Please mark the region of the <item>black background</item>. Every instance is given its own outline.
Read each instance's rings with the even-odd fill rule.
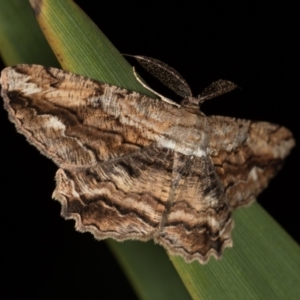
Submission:
[[[288,127],[299,142],[299,84],[300,76],[299,18],[296,7],[291,5],[265,4],[254,6],[243,4],[229,6],[226,2],[215,4],[201,4],[194,1],[185,1],[180,4],[165,5],[148,1],[129,1],[117,3],[85,4],[91,1],[76,1],[122,53],[139,54],[158,58],[178,70],[185,78],[196,95],[211,82],[221,78],[230,80],[238,84],[242,89],[205,103],[201,109],[207,114],[215,114],[278,123]],[[13,125],[8,121],[6,112],[1,108],[1,188],[2,212],[1,225],[1,272],[5,277],[7,299],[29,298],[34,299],[50,299],[59,296],[89,299],[108,295],[112,298],[122,295],[123,298],[135,299],[135,295],[104,242],[96,242],[90,234],[75,233],[73,221],[64,221],[60,216],[60,204],[51,200],[56,166],[26,142],[24,137],[16,133]],[[299,244],[300,240],[299,221],[299,150],[297,146],[286,161],[286,165],[263,193],[259,196],[258,201]],[[142,73],[147,82],[156,90],[173,99],[179,99],[153,80]],[[90,274],[91,264],[96,272]]]

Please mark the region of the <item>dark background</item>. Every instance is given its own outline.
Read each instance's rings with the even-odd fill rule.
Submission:
[[[142,1],[128,1],[115,4],[104,3],[88,5],[86,1],[76,1],[122,53],[138,54],[150,56],[160,59],[176,69],[183,75],[196,95],[211,82],[221,78],[230,80],[238,84],[242,89],[203,104],[202,110],[207,114],[217,114],[248,119],[259,120],[282,124],[291,130],[299,142],[299,82],[300,78],[299,39],[299,18],[296,7],[276,4],[261,4],[255,7],[243,4],[231,6],[225,3],[211,4],[190,4],[196,2],[185,1],[179,6]],[[1,237],[1,271],[5,273],[8,295],[31,295],[31,298],[52,299],[58,295],[62,296],[89,299],[107,294],[112,298],[122,295],[123,298],[135,299],[135,295],[104,242],[96,242],[90,234],[81,234],[74,231],[74,221],[64,221],[60,216],[60,204],[50,199],[54,186],[54,177],[57,167],[26,142],[24,137],[16,133],[13,125],[8,121],[6,112],[1,108],[1,152],[2,156],[1,173],[2,226]],[[286,161],[286,165],[263,193],[259,196],[258,201],[298,243],[300,242],[299,217],[299,148],[296,147]],[[142,73],[147,82],[156,90],[173,99],[179,99],[159,84]],[[92,264],[95,269],[97,276],[88,272]]]

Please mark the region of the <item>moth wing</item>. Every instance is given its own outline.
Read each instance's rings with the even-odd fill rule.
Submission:
[[[231,210],[227,203],[226,196],[224,190],[212,163],[208,156],[197,157],[196,156],[177,158],[178,163],[177,170],[180,175],[180,179],[177,186],[174,190],[173,199],[159,235],[154,239],[159,243],[166,247],[171,254],[182,255],[186,261],[198,260],[202,263],[206,263],[212,255],[219,259],[222,255],[224,248],[232,246],[231,231],[233,227],[233,221],[231,217]],[[181,156],[178,152],[176,156]]]
[[[176,188],[172,203],[159,236],[154,239],[166,247],[172,254],[181,254],[188,262],[197,259],[203,263],[207,262],[211,254],[220,259],[224,248],[232,246],[231,231],[233,227],[233,221],[231,217],[231,211],[238,207],[250,204],[267,185],[271,178],[275,176],[282,165],[285,158],[290,152],[295,143],[290,131],[284,127],[264,122],[257,122],[217,116],[206,117],[210,129],[208,143],[207,156],[186,158],[180,172],[181,180]]]
[[[150,146],[125,157],[79,171],[59,169],[56,175],[57,186],[53,194],[54,198],[62,203],[62,215],[68,219],[74,219],[76,223],[76,229],[83,232],[88,230],[98,239],[113,238],[117,240],[135,239],[148,240],[157,234],[163,215],[166,211],[167,202],[170,192],[174,151],[169,149]]]
[[[202,263],[206,263],[211,255],[220,258],[224,248],[232,245],[231,234],[233,223],[225,195],[212,164],[208,158],[189,157],[169,149],[151,146],[146,147],[130,156],[79,171],[59,169],[56,175],[57,186],[53,194],[54,198],[62,203],[62,215],[68,219],[74,219],[76,223],[76,229],[83,232],[89,231],[98,239],[113,238],[120,241],[130,239],[147,240],[151,238],[163,246],[172,254],[182,255],[187,261],[198,260]]]
[[[217,173],[224,188],[229,204],[232,209],[249,204],[255,200],[259,193],[266,188],[271,178],[275,176],[283,164],[284,158],[288,155],[295,144],[295,142],[290,131],[284,127],[264,122],[258,122],[219,116],[212,116],[207,118],[211,131],[209,145],[209,153]]]
[[[79,167],[83,168],[130,154],[152,144],[157,138],[160,133],[172,126],[172,122],[164,122],[164,120],[173,120],[180,115],[178,110],[171,105],[130,91],[57,69],[34,65],[19,65],[3,69],[1,76],[2,94],[4,100],[4,106],[8,112],[10,120],[15,124],[18,131],[27,137],[28,141],[35,146],[45,155],[50,158],[58,165],[64,168],[69,167]]]

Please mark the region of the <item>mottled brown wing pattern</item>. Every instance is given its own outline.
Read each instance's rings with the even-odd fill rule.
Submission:
[[[188,161],[181,162],[185,165],[180,172],[181,177],[173,196],[160,233],[155,239],[159,243],[165,246],[172,254],[181,254],[188,262],[197,259],[204,264],[207,261],[212,254],[217,258],[221,257],[224,247],[232,247],[231,231],[233,227],[233,221],[231,217],[231,210],[228,206],[226,197],[223,188],[212,163],[209,157],[199,157],[191,156]]]
[[[285,158],[295,144],[293,137],[290,131],[283,127],[265,122],[257,122],[218,116],[207,117],[210,128],[209,154],[224,188],[228,201],[229,206],[233,209],[242,206],[248,205],[255,200],[259,193],[266,187],[271,178],[275,176],[282,165]]]
[[[219,259],[224,248],[232,245],[231,232],[233,225],[230,212],[237,207],[250,203],[266,187],[268,182],[275,174],[294,145],[291,133],[283,127],[263,122],[255,122],[215,116],[207,117],[194,105],[200,102],[189,96],[179,108],[159,100],[149,98],[140,94],[56,69],[33,65],[19,65],[3,70],[1,74],[2,96],[10,119],[27,139],[60,167],[56,175],[57,186],[52,196],[61,202],[63,217],[75,219],[78,231],[91,231],[97,239],[112,237],[118,240],[132,239],[147,240],[152,238],[173,254],[179,254],[188,261],[197,260],[204,264],[212,254]]]
[[[167,132],[168,128],[172,128],[173,122],[163,121],[163,117],[172,120],[179,116],[179,112],[172,107],[168,110],[164,102],[146,97],[134,92],[115,87],[57,69],[38,66],[19,65],[15,67],[5,69],[2,73],[2,93],[11,121],[15,123],[18,131],[26,136],[29,142],[33,144],[45,155],[54,160],[57,165],[64,167],[87,167],[94,164],[129,154],[153,143],[162,132]]]
[[[81,171],[64,170],[60,169],[56,174],[57,186],[53,196],[61,202],[63,207],[62,211],[63,217],[75,219],[77,231],[91,231],[97,239],[112,237],[118,240],[133,239],[147,240],[151,238],[164,246],[173,254],[181,254],[188,262],[197,259],[203,263],[207,261],[212,253],[216,258],[220,257],[224,248],[233,244],[230,235],[233,223],[223,190],[216,175],[211,162],[205,159],[189,157],[189,160],[182,154],[164,148],[146,147],[131,156]]]
[[[76,228],[81,231],[91,231],[97,239],[112,237],[118,240],[133,239],[147,240],[153,237],[158,230],[167,204],[171,186],[174,151],[152,147],[147,147],[142,150],[136,152],[129,156],[79,171],[59,169],[56,175],[57,186],[54,192],[53,196],[61,202],[63,207],[62,214],[67,218],[72,218],[76,220]]]

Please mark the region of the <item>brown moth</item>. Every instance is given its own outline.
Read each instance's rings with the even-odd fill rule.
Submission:
[[[56,188],[52,196],[62,204],[62,215],[67,219],[75,219],[76,229],[82,232],[89,231],[98,239],[113,238],[117,240],[136,239],[144,241],[151,239],[165,247],[172,254],[180,255],[188,262],[195,260],[205,264],[211,255],[220,258],[224,248],[232,246],[231,231],[233,227],[231,212],[238,207],[250,204],[264,188],[281,167],[284,159],[295,145],[291,132],[279,125],[220,116],[205,116],[199,109],[199,103],[234,89],[235,85],[229,81],[221,80],[213,83],[196,98],[192,97],[190,89],[184,79],[173,69],[158,61],[144,57],[136,57],[154,74],[184,98],[179,106],[167,99],[153,99],[135,92],[53,68],[34,65],[19,65],[4,69],[1,74],[2,96],[11,121],[15,124],[18,131],[26,136],[27,140],[55,162],[59,168],[56,174]]]

